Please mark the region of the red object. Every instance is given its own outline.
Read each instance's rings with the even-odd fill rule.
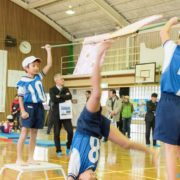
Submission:
[[[11,123],[6,123],[8,124],[4,125],[4,129],[3,132],[6,133],[11,133],[13,126],[13,124]]]
[[[12,142],[14,140],[5,138],[0,137],[0,141],[8,142]]]
[[[14,99],[11,105],[11,113],[13,113],[15,111],[20,111],[19,100],[20,99]]]

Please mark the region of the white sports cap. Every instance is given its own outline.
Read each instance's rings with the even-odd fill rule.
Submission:
[[[22,62],[22,67],[24,68],[28,66],[30,64],[37,60],[41,62],[41,59],[34,56],[28,56],[30,57],[26,57]]]
[[[7,117],[6,118],[10,120],[14,118],[13,117],[12,115],[7,115]]]

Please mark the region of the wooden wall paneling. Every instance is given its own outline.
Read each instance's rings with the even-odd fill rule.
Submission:
[[[44,49],[41,49],[41,46],[46,44],[46,43],[50,44],[54,44],[69,43],[69,41],[58,32],[50,26],[34,15],[12,2],[8,0],[0,0],[0,25],[1,23],[0,32],[0,49],[4,49],[8,51],[8,70],[23,70],[21,64],[23,59],[28,56],[33,55],[39,57],[43,60],[41,66],[42,68],[46,63],[46,53]],[[53,67],[44,79],[43,81],[44,87],[46,92],[48,92],[50,87],[54,85],[53,78],[54,74],[60,71],[60,61],[62,54],[67,56],[68,50],[61,48],[52,49],[53,61]],[[7,87],[6,96],[6,113],[0,113],[0,121],[6,117],[6,115],[10,113],[10,105],[16,93],[16,88]],[[22,54],[19,50],[19,45],[22,40],[26,40],[30,42],[32,46],[32,51],[26,55]],[[4,40],[6,35],[9,35],[17,39],[17,47],[5,47]]]

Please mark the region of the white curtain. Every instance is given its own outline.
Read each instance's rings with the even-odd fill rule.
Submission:
[[[6,89],[6,84],[7,68],[7,51],[1,50],[0,51],[0,112],[5,112],[5,105]]]

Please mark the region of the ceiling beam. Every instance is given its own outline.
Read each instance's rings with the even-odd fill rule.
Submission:
[[[38,17],[52,27],[56,30],[66,38],[70,41],[73,41],[74,40],[73,37],[70,33],[66,31],[53,21],[45,15],[39,11],[35,9],[29,9],[28,4],[24,2],[21,0],[9,0],[11,1],[25,9]]]
[[[128,25],[129,23],[127,20],[114,9],[106,2],[103,0],[90,0],[93,2],[97,5],[109,16],[114,20],[117,24],[118,25],[121,27]]]
[[[60,1],[58,0],[39,0],[28,4],[28,9],[31,9],[40,7],[53,3],[57,1]]]
[[[45,15],[43,14],[39,11],[35,9],[28,10],[30,11],[30,12],[37,16],[49,25],[55,29],[70,41],[73,41],[73,37],[70,33],[66,31],[53,21]]]

